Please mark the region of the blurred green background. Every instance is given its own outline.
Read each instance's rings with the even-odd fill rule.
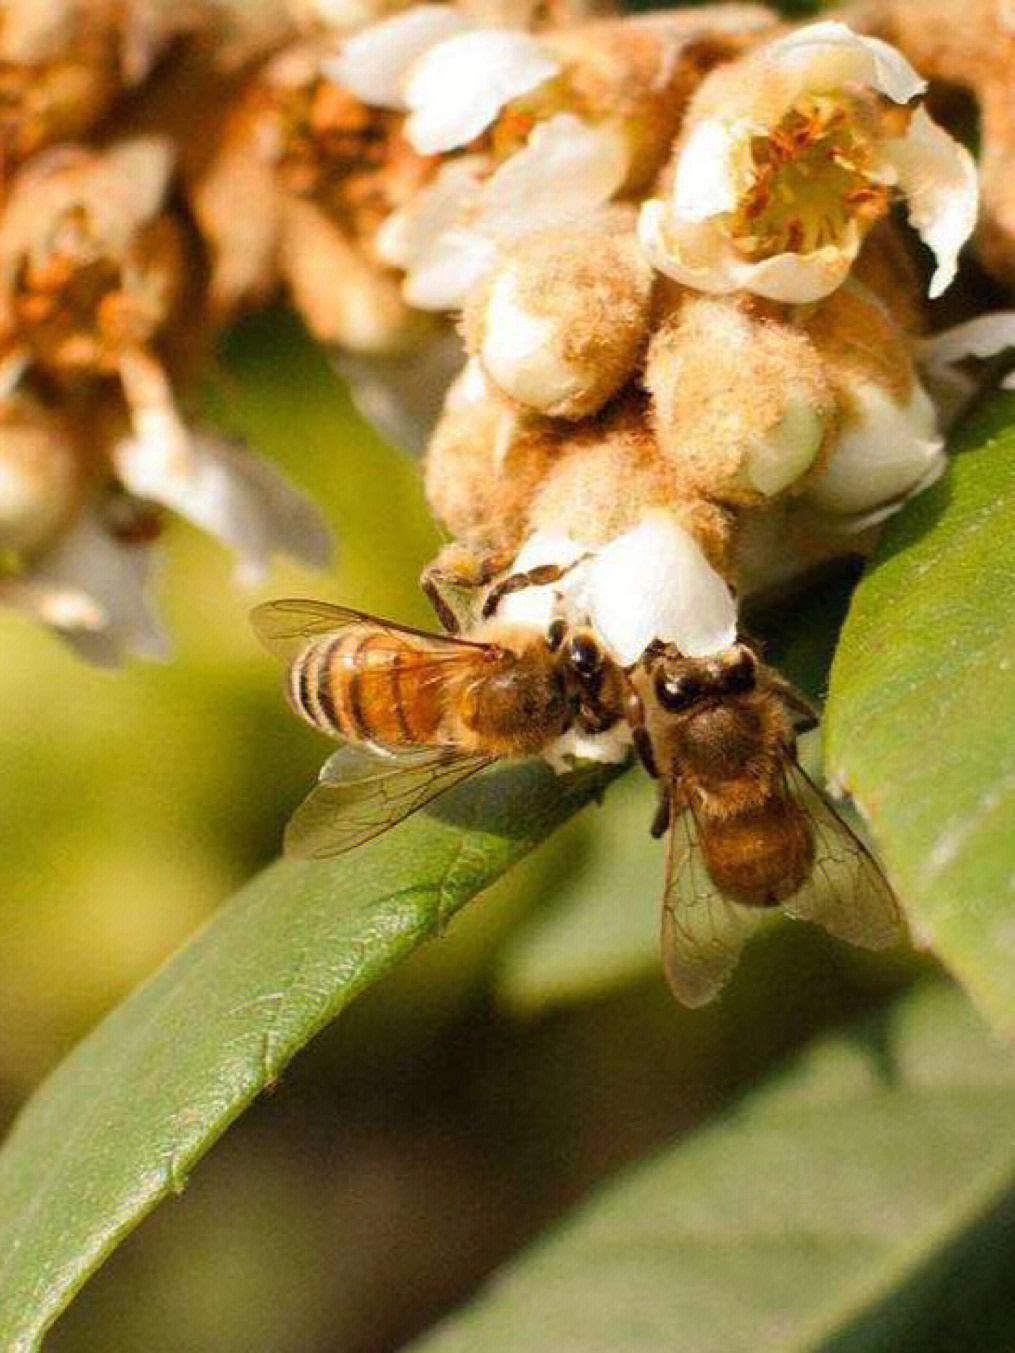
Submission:
[[[692,1125],[754,1080],[786,1049],[895,990],[912,969],[850,951],[807,927],[779,924],[751,949],[726,999],[701,1013],[677,1009],[659,977],[656,952],[663,851],[648,836],[653,787],[632,773],[468,911],[301,1054],[276,1090],[226,1134],[177,1202],[155,1212],[86,1289],[49,1340],[59,1350],[293,1350],[356,1353],[395,1348],[475,1287],[485,1272],[612,1170]],[[1,615],[0,722],[3,750],[0,922],[0,1118],[6,1124],[35,1083],[113,1005],[191,934],[242,881],[276,854],[285,817],[311,783],[329,745],[290,716],[280,696],[278,668],[254,641],[245,613],[261,597],[311,593],[410,622],[430,623],[414,579],[440,543],[422,500],[416,465],[365,429],[322,355],[284,311],[256,317],[229,337],[207,406],[216,421],[274,460],[321,505],[340,537],[336,566],[325,578],[280,565],[256,598],[236,592],[225,553],[181,524],[171,525],[154,593],[176,645],[169,665],[133,665],[113,674],[84,667],[53,637]]]

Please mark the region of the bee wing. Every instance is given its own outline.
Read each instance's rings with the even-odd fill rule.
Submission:
[[[676,999],[691,1008],[706,1004],[717,994],[735,968],[743,947],[764,919],[765,909],[741,905],[722,896],[710,876],[701,853],[698,826],[690,809],[676,815],[669,830],[661,932],[663,965],[666,979]]]
[[[902,939],[905,928],[899,904],[878,863],[828,799],[799,766],[792,766],[787,773],[787,786],[808,817],[813,831],[815,855],[812,871],[803,886],[781,904],[788,915],[818,923],[830,933],[853,944],[870,949],[888,948]]]
[[[319,859],[337,856],[375,837],[490,763],[489,756],[461,755],[447,749],[428,748],[388,755],[372,753],[349,745],[333,755],[322,769],[320,781],[298,808],[287,825],[284,840],[285,852],[293,856]]]
[[[309,640],[325,634],[335,633],[354,625],[366,625],[395,637],[410,636],[427,640],[428,644],[446,645],[449,652],[471,651],[489,646],[446,634],[421,630],[349,608],[318,600],[289,598],[264,603],[254,608],[250,615],[252,627],[264,646],[285,664],[291,663],[304,648]]]

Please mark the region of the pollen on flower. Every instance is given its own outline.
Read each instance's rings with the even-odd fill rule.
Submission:
[[[884,99],[845,94],[839,99],[811,96],[799,100],[766,136],[754,136],[750,144],[752,178],[731,219],[730,236],[745,257],[754,261],[780,252],[807,253],[841,240],[851,220],[856,220],[863,231],[888,212],[892,202],[891,184],[875,180],[877,142],[886,135],[886,125],[893,124],[891,135],[903,135],[909,113]]]
[[[914,104],[925,84],[900,54],[880,40],[859,36],[839,22],[821,22],[779,39],[712,73],[695,94],[672,167],[670,196],[651,199],[641,208],[640,235],[648,256],[661,271],[690,286],[715,292],[750,291],[780,302],[809,303],[826,296],[845,279],[869,230],[900,200],[907,203],[912,224],[937,257],[930,295],[938,295],[953,278],[956,256],[975,222],[976,184],[971,157]]]

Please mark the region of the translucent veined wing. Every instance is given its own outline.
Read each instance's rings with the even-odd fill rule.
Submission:
[[[803,769],[795,764],[786,771],[787,790],[797,799],[812,827],[815,851],[814,863],[808,879],[799,890],[781,903],[790,916],[818,923],[832,935],[869,950],[889,947],[902,939],[905,928],[899,904],[879,865],[821,790],[811,780]]]
[[[666,979],[675,997],[686,1006],[697,1007],[711,1001],[725,983],[738,962],[743,947],[763,921],[767,908],[743,906],[722,896],[708,873],[700,847],[698,826],[690,809],[673,814],[668,835],[661,935],[663,965]]]
[[[287,855],[319,859],[337,856],[377,836],[490,763],[492,758],[480,755],[460,755],[446,748],[427,748],[388,755],[373,753],[359,747],[345,746],[330,758],[322,769],[320,782],[300,805],[287,825],[284,842]]]
[[[449,653],[488,647],[483,644],[439,632],[429,632],[349,608],[322,601],[288,598],[264,603],[252,609],[250,617],[253,628],[264,646],[285,664],[290,664],[312,639],[357,625],[365,625],[392,636],[396,640],[408,637],[426,641],[428,645],[447,649]]]

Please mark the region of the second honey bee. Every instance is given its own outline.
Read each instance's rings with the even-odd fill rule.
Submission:
[[[286,846],[291,853],[318,858],[337,855],[377,835],[495,759],[540,754],[573,726],[586,733],[604,732],[626,716],[632,693],[626,677],[591,633],[554,621],[547,633],[490,621],[466,637],[422,631],[346,608],[309,600],[282,600],[259,606],[252,614],[253,627],[267,647],[287,665],[287,695],[294,710],[315,727],[348,743],[324,765],[320,782],[296,812],[287,829]]]
[[[903,930],[898,903],[873,857],[797,762],[796,734],[817,724],[816,713],[790,685],[759,661],[748,646],[741,644],[706,658],[690,659],[665,646],[652,647],[630,676],[639,696],[632,722],[638,753],[661,787],[660,808],[652,834],[669,834],[662,925],[663,962],[668,982],[678,999],[692,1007],[710,1001],[732,972],[742,947],[770,907],[780,904],[789,915],[819,923],[831,933],[863,947],[881,948],[896,942]]]

